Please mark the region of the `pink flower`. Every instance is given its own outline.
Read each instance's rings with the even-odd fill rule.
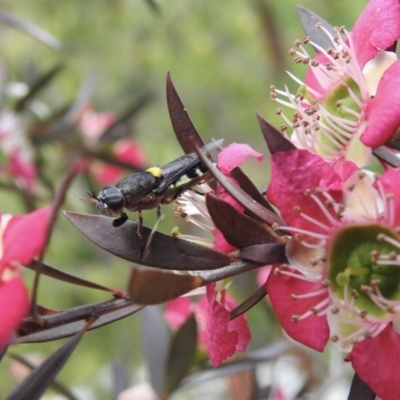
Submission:
[[[245,351],[251,336],[245,317],[242,315],[231,321],[229,311],[233,309],[235,305],[232,299],[228,298],[224,290],[219,292],[215,291],[215,284],[209,284],[207,288],[208,309],[207,328],[208,354],[214,367],[218,366],[221,363],[234,354],[236,350],[241,351]]]
[[[237,351],[244,351],[250,339],[250,333],[245,317],[242,315],[231,321],[229,311],[235,307],[234,301],[227,295],[225,289],[217,291],[215,283],[206,286],[208,303],[204,297],[199,301],[195,313],[199,326],[200,324],[199,335],[200,343],[206,343],[207,351],[213,365],[216,366],[231,356]],[[213,239],[211,240],[180,235],[181,238],[205,244],[212,242],[215,249],[221,252],[228,253],[237,249],[226,241],[223,235],[216,227],[212,226],[211,218],[205,204],[205,195],[200,196],[193,191],[186,191],[177,202],[176,214],[185,215],[186,220],[191,221],[213,235]],[[253,156],[262,161],[263,155],[253,150],[246,144],[233,143],[219,153],[217,163],[220,170],[229,177],[232,170],[245,161],[248,157]],[[193,310],[187,299],[177,299],[167,307],[167,316],[173,325],[182,323]],[[216,189],[216,195],[241,212],[244,210],[243,206],[236,202],[222,187]],[[206,185],[201,186],[206,194],[212,190]],[[201,216],[202,220],[197,217]],[[233,178],[229,178],[234,182]]]
[[[287,243],[287,255],[290,265],[276,265],[268,278],[267,287],[271,302],[278,317],[287,334],[296,340],[319,351],[323,350],[329,338],[343,350],[349,352],[348,359],[361,379],[378,395],[386,400],[395,399],[400,388],[395,372],[400,358],[400,332],[398,322],[400,318],[400,238],[398,234],[400,225],[400,170],[390,170],[377,179],[359,170],[344,179],[328,164],[319,157],[304,150],[294,150],[283,153],[276,153],[272,158],[272,179],[266,196],[277,206],[288,225],[276,229],[287,230],[292,236]]]
[[[167,320],[173,329],[177,329],[182,325],[192,312],[194,312],[198,327],[198,336],[200,347],[206,349],[213,366],[217,366],[230,357],[237,351],[245,351],[251,336],[247,323],[246,317],[242,315],[231,321],[229,311],[235,308],[236,302],[227,294],[225,289],[217,292],[215,283],[206,286],[207,295],[202,297],[195,304],[187,297],[178,298],[167,303],[166,311],[164,315]]]
[[[16,183],[29,191],[33,191],[36,181],[37,169],[34,163],[34,156],[32,147],[28,140],[24,126],[21,120],[16,114],[11,111],[5,110],[0,111],[0,146],[8,159],[7,173],[16,178]]]
[[[221,232],[215,226],[210,226],[211,218],[209,213],[205,205],[205,196],[199,196],[195,193],[191,191],[187,191],[177,200],[178,206],[177,214],[185,214],[186,220],[202,228],[213,235],[213,245],[214,249],[224,253],[229,253],[237,249],[228,243]],[[236,184],[236,181],[230,177],[231,171],[243,163],[248,158],[252,156],[257,158],[260,162],[264,156],[252,149],[249,145],[245,144],[232,143],[218,154],[217,164],[220,170],[226,175]],[[218,197],[231,205],[237,210],[243,212],[244,208],[229,194],[222,187],[218,187],[215,193]],[[190,240],[202,241],[208,244],[207,240],[204,240],[183,235],[182,238],[187,238]],[[207,186],[203,190],[207,193],[212,190]],[[198,219],[199,215],[208,222],[206,223]]]
[[[26,215],[21,215],[13,216],[2,214],[0,222],[0,349],[9,343],[12,333],[18,328],[21,323],[23,318],[27,316],[29,309],[29,296],[21,276],[20,266],[29,264],[42,250],[45,244],[48,220],[51,210],[49,207],[44,207]]]
[[[99,146],[99,140],[104,131],[115,123],[116,119],[113,113],[107,112],[96,113],[90,107],[81,114],[78,125],[83,135],[86,147],[92,151],[96,151]],[[119,161],[138,169],[143,169],[146,164],[146,159],[143,152],[134,140],[126,138],[116,140],[112,145],[111,150],[112,157]],[[92,160],[88,165],[90,173],[97,182],[101,185],[105,185],[114,183],[122,178],[125,174],[123,169],[114,165],[96,160]]]
[[[289,101],[276,100],[296,110],[293,121],[282,114],[288,124],[293,130],[292,138],[297,146],[318,154],[333,165],[349,159],[360,167],[367,165],[371,159],[371,148],[375,148],[385,143],[394,133],[400,123],[400,94],[392,89],[400,84],[400,64],[394,53],[385,52],[400,36],[400,3],[396,0],[372,0],[361,14],[352,31],[348,33],[344,28],[335,29],[333,35],[323,27],[319,27],[333,43],[331,49],[324,49],[306,39],[305,44],[311,43],[319,52],[313,60],[299,41],[295,45],[299,48],[291,51],[297,63],[303,63],[310,67],[304,83],[294,77],[302,86],[298,94],[293,95],[287,91],[278,91],[273,87],[271,93],[272,98],[276,99],[277,94],[287,97]]]

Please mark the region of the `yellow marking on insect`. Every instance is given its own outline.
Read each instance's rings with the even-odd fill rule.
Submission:
[[[146,170],[146,172],[150,173],[152,175],[156,178],[161,178],[163,174],[162,173],[162,169],[158,167],[152,167]]]

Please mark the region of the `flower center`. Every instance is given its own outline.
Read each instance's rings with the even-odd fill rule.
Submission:
[[[384,318],[392,314],[400,308],[400,292],[399,288],[400,278],[400,238],[394,231],[383,225],[376,223],[352,226],[346,226],[338,230],[331,240],[328,247],[328,263],[329,267],[328,278],[330,280],[332,293],[349,308],[359,313],[379,318]]]

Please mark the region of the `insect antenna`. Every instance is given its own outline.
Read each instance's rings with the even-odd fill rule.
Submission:
[[[97,197],[94,192],[90,191],[86,191],[86,192],[90,197],[91,198],[86,198],[80,197],[80,200],[87,201],[87,202],[96,203],[98,202]]]

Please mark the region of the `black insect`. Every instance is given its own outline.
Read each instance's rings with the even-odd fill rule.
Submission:
[[[125,223],[129,218],[124,211],[124,208],[130,211],[138,211],[139,215],[139,223],[138,230],[139,234],[143,222],[142,211],[157,208],[159,216],[161,214],[160,207],[161,204],[168,204],[172,202],[186,190],[193,188],[199,184],[207,181],[210,177],[209,172],[203,164],[196,153],[190,153],[180,157],[162,167],[154,167],[142,172],[130,175],[122,179],[113,186],[106,186],[102,188],[97,197],[91,192],[91,196],[96,200],[97,208],[101,214],[116,218],[112,222],[113,226],[118,227]],[[203,146],[200,150],[205,153],[219,146],[223,140],[218,140]]]

